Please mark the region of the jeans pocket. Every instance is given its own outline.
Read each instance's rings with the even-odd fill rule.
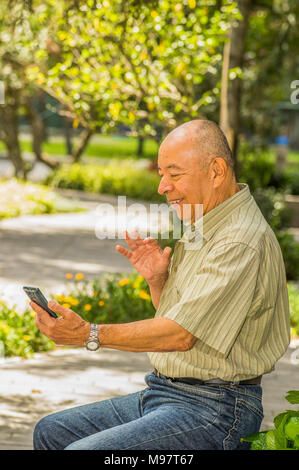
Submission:
[[[250,449],[250,443],[241,443],[240,440],[248,435],[259,431],[263,417],[262,405],[256,401],[247,401],[241,398],[235,398],[234,416],[234,420],[231,427],[223,441],[223,449],[225,450]]]

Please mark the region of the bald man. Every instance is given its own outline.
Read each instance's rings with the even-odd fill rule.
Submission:
[[[41,331],[58,344],[87,346],[96,350],[100,347],[147,353],[154,370],[145,376],[146,388],[139,392],[51,414],[37,423],[34,433],[34,449],[99,450],[221,450],[245,449],[250,445],[240,439],[259,430],[263,417],[261,375],[271,372],[289,344],[289,317],[285,270],[280,248],[274,234],[259,210],[246,184],[238,184],[235,177],[232,156],[224,134],[215,123],[205,120],[194,120],[180,126],[169,134],[161,144],[158,156],[158,166],[161,179],[158,191],[163,194],[180,219],[184,219],[186,212],[189,229],[177,242],[172,255],[169,246],[162,250],[155,239],[126,236],[128,249],[117,245],[116,250],[127,258],[148,283],[156,313],[154,318],[123,324],[90,325],[73,311],[51,301],[48,306],[61,316],[55,320],[33,302],[31,306],[36,312],[36,324]],[[193,243],[196,232],[201,234],[201,243]],[[202,209],[198,218],[198,206]]]

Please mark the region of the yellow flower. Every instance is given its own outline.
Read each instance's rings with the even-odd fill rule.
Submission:
[[[84,274],[80,273],[77,273],[75,276],[76,280],[82,280],[84,278]]]
[[[127,285],[129,283],[129,279],[128,278],[124,278],[119,281],[119,285],[122,286]]]
[[[72,273],[66,273],[65,277],[68,279],[72,279],[73,275]]]
[[[84,310],[87,311],[91,310],[92,306],[90,304],[86,304],[84,307]]]
[[[94,296],[96,297],[98,295],[98,291],[94,290],[93,293]]]
[[[64,303],[61,305],[65,308],[69,308],[72,306],[68,303]]]
[[[72,299],[71,302],[72,307],[73,306],[77,306],[79,304],[79,300],[77,299]]]
[[[30,340],[30,336],[28,335],[24,335],[23,338],[25,341],[29,341]]]
[[[140,290],[139,295],[139,297],[145,300],[149,300],[151,298],[149,294],[144,290]]]
[[[100,300],[98,303],[99,306],[103,306],[104,305],[104,301]]]

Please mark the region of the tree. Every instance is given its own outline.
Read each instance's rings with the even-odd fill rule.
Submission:
[[[205,0],[199,3],[193,0],[178,2],[174,0],[147,3],[118,0],[104,0],[99,8],[95,2],[78,0],[61,8],[61,14],[48,30],[52,42],[59,53],[59,59],[49,70],[47,61],[36,63],[28,71],[28,76],[64,104],[72,115],[86,128],[99,128],[105,132],[114,131],[121,124],[130,129],[131,133],[142,137],[151,136],[159,141],[164,133],[186,120],[202,116],[206,109],[216,108],[219,95],[219,73],[221,69],[222,50],[228,28],[237,13],[236,4],[230,0]],[[46,44],[41,42],[41,53],[46,55]]]

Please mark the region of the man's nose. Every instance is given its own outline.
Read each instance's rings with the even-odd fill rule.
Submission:
[[[159,185],[158,189],[158,193],[162,195],[169,191],[171,191],[173,188],[173,184],[172,184],[168,181],[162,177],[162,178]]]

